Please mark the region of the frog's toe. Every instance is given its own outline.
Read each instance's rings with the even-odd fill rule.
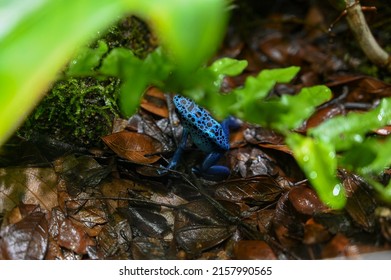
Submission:
[[[193,172],[198,175],[208,180],[217,181],[223,180],[227,178],[230,174],[230,170],[226,166],[214,165],[216,166],[212,166],[206,170],[201,170],[200,168],[196,167],[192,169]]]
[[[162,176],[167,174],[168,172],[168,170],[166,166],[165,168],[162,164],[161,166],[160,164],[159,169],[156,170],[157,174]]]

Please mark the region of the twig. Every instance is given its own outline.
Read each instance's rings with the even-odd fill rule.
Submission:
[[[359,0],[345,0],[346,6],[346,18],[350,28],[352,31],[360,47],[369,59],[371,61],[378,66],[383,67],[387,69],[387,71],[391,72],[391,59],[389,54],[381,48],[373,36],[368,26],[364,16],[362,10]]]

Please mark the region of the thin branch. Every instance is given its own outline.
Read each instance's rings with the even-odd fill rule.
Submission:
[[[358,0],[345,0],[346,6],[346,18],[350,28],[352,31],[360,47],[369,59],[371,61],[378,66],[386,68],[391,73],[391,59],[389,54],[381,48],[373,36],[368,26],[362,11],[362,8]]]

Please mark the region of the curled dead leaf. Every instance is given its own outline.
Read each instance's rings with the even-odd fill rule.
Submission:
[[[11,259],[15,260],[20,259],[28,260],[35,259],[44,259],[48,245],[48,223],[44,213],[40,212],[32,212],[18,223],[10,225],[0,232],[0,258],[5,259]]]
[[[135,132],[126,131],[122,131],[102,137],[103,140],[107,146],[111,149],[119,156],[130,161],[141,164],[150,164],[155,162],[161,158],[156,155],[151,155],[162,151],[160,142],[149,136],[144,134],[140,134]]]
[[[166,102],[166,99],[163,92],[158,89],[154,87],[152,87],[148,89],[144,95],[140,105],[141,108],[147,111],[167,119],[168,115],[168,110]]]

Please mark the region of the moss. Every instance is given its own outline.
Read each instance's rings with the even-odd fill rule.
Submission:
[[[157,47],[157,41],[154,35],[150,31],[146,23],[145,23],[136,17],[132,16],[128,16],[121,20],[115,25],[111,27],[103,38],[107,43],[110,49],[118,47],[123,47],[128,48],[132,50],[134,54],[140,58],[144,58]]]
[[[22,137],[29,138],[33,132],[47,135],[55,139],[71,144],[85,146],[98,146],[102,145],[100,137],[109,133],[112,126],[113,118],[119,115],[119,110],[116,102],[117,98],[120,81],[115,78],[111,78],[103,80],[96,77],[75,78],[71,77],[56,82],[46,96],[35,110],[30,116],[18,133]],[[132,16],[128,16],[120,21],[109,29],[99,40],[104,40],[108,45],[110,50],[117,47],[123,47],[131,49],[138,57],[143,58],[157,46],[153,36],[144,22]]]
[[[88,146],[94,146],[99,145],[100,137],[109,133],[111,129],[113,117],[118,115],[118,109],[115,98],[119,82],[117,79],[109,79],[102,81],[92,78],[69,78],[69,79],[56,82],[51,90],[41,103],[30,116],[19,131],[19,135],[28,138],[34,132],[48,135],[58,140],[77,145]]]

